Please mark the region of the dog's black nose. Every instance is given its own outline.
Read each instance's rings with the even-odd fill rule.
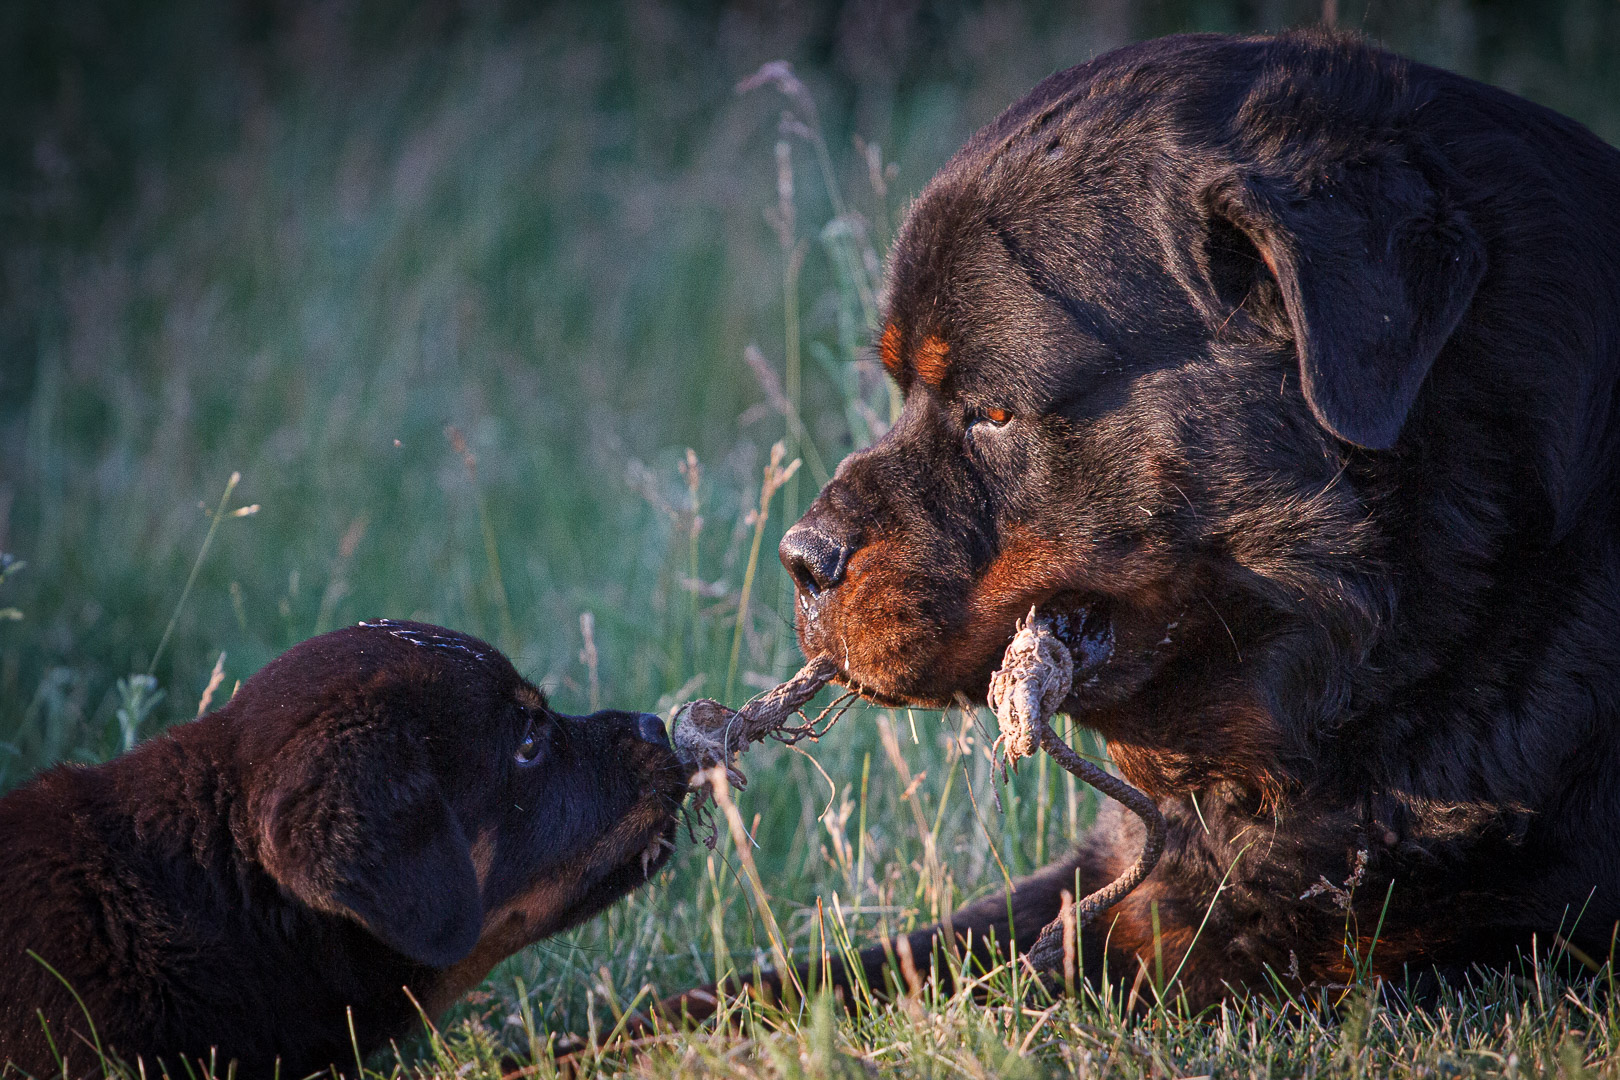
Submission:
[[[653,745],[666,746],[670,745],[669,739],[664,722],[658,715],[643,713],[637,719],[635,725],[636,734],[643,741]]]
[[[808,514],[785,533],[779,547],[779,556],[784,566],[803,590],[813,597],[837,586],[843,578],[850,557],[857,548],[849,539],[827,525],[822,518]]]

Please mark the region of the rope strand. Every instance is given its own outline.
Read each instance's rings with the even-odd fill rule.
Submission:
[[[1108,885],[1085,896],[1045,928],[1024,959],[1035,972],[1061,970],[1064,960],[1064,926],[1070,919],[1076,931],[1126,896],[1148,876],[1163,851],[1166,824],[1151,797],[1078,755],[1051,727],[1050,718],[1061,706],[1072,688],[1073,656],[1034,608],[1018,625],[1016,633],[989,685],[988,700],[1001,728],[996,747],[1004,751],[1003,770],[1016,767],[1018,760],[1043,748],[1064,769],[1134,812],[1146,826],[1146,839],[1138,857],[1128,870]],[[854,695],[843,694],[813,719],[803,719],[800,711],[839,671],[838,663],[825,656],[812,659],[792,678],[734,710],[710,698],[687,703],[676,712],[672,741],[678,758],[691,770],[696,810],[701,811],[710,796],[710,769],[723,768],[730,786],[743,789],[747,781],[735,762],[752,745],[771,737],[790,745],[805,739],[817,740],[843,715]]]
[[[1065,923],[1072,918],[1076,931],[1129,894],[1149,875],[1164,849],[1166,826],[1158,807],[1149,796],[1077,754],[1051,727],[1049,720],[1067,697],[1072,686],[1073,657],[1049,625],[1032,607],[1029,616],[1018,624],[1015,636],[1004,655],[1002,667],[992,675],[988,699],[1002,730],[996,744],[1005,751],[1003,769],[1015,768],[1019,758],[1031,755],[1038,745],[1070,773],[1131,810],[1145,823],[1147,836],[1136,861],[1110,884],[1089,894],[1045,927],[1024,958],[1033,972],[1063,970]]]

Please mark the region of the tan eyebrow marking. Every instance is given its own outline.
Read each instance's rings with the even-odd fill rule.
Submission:
[[[943,340],[936,336],[930,334],[917,349],[914,359],[917,374],[924,382],[937,388],[942,384],[949,370],[948,357],[949,348]]]
[[[901,362],[900,350],[901,342],[901,334],[897,325],[890,323],[886,327],[880,339],[879,348],[880,358],[884,366],[891,374],[898,373]]]

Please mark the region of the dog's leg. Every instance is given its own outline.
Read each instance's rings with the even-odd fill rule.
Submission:
[[[1063,891],[1075,892],[1077,871],[1081,889],[1089,891],[1108,881],[1136,855],[1117,829],[1101,827],[1092,830],[1068,856],[1014,883],[1011,893],[999,892],[958,909],[942,924],[937,924],[898,938],[861,949],[857,957],[866,986],[879,998],[888,997],[893,986],[905,991],[913,980],[927,981],[941,949],[950,948],[947,934],[954,934],[956,948],[969,951],[969,967],[984,970],[1007,959],[1009,941],[1022,953],[1034,943],[1043,928],[1060,914]],[[745,992],[763,993],[779,1000],[783,989],[780,974],[769,970],[758,981],[731,979],[666,998],[654,1008],[664,1023],[700,1022],[714,1015],[723,999]],[[1094,979],[1102,977],[1106,944],[1102,934],[1090,930],[1080,944],[1085,976]],[[830,963],[833,990],[848,1004],[854,1001],[853,972],[841,957],[834,956]],[[821,968],[797,967],[799,985],[809,988],[821,982]],[[949,969],[941,966],[939,978],[949,988]],[[1130,966],[1127,976],[1136,970],[1135,960],[1121,956]],[[1099,926],[1110,921],[1106,913],[1096,921]],[[639,1030],[650,1030],[650,1019]]]

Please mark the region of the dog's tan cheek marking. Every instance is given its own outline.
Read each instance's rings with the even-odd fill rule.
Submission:
[[[901,539],[884,535],[864,544],[852,557],[846,570],[846,584],[834,593],[836,608],[817,630],[818,644],[863,683],[884,691],[909,674],[908,655],[914,651],[918,637],[914,619],[908,553]]]
[[[537,940],[534,929],[564,907],[567,897],[558,897],[559,887],[550,883],[543,884],[513,898],[485,916],[480,936],[472,951],[462,960],[441,972],[433,982],[419,991],[424,1010],[430,1018],[435,1018],[483,981],[496,964]]]
[[[936,389],[941,386],[949,371],[948,355],[950,347],[938,336],[929,335],[916,350],[914,361],[918,376],[926,383]]]
[[[898,374],[901,362],[901,334],[897,325],[890,323],[886,327],[880,339],[879,348],[880,359],[884,366],[891,374]]]
[[[521,932],[522,912],[513,903],[509,902],[494,912],[486,912],[478,941],[471,952],[459,962],[440,972],[435,980],[415,989],[429,1018],[435,1018],[464,994],[478,985],[492,968],[515,949],[504,951],[511,940]],[[481,904],[488,904],[490,900],[486,890],[498,840],[498,829],[484,826],[470,846],[469,854],[479,886]]]
[[[430,1019],[435,1019],[464,995],[481,983],[493,967],[526,943],[511,945],[512,941],[520,937],[524,920],[521,911],[508,908],[487,919],[484,930],[471,952],[459,962],[439,973],[436,980],[418,990],[424,1011]]]
[[[1004,649],[1015,620],[1026,613],[1030,604],[1073,585],[1079,569],[1074,563],[1076,553],[1071,543],[1034,536],[1017,536],[985,570],[963,597],[963,617],[953,633],[941,641],[932,661],[940,671],[953,678],[973,678]]]
[[[488,880],[489,872],[492,867],[497,840],[497,830],[492,827],[486,827],[480,830],[469,851],[470,856],[481,893]]]
[[[1004,618],[1008,610],[1018,608],[1031,594],[1058,590],[1069,584],[1078,571],[1076,549],[1072,542],[1029,534],[1011,535],[999,555],[985,569],[969,594],[967,603],[972,622],[977,623]]]

